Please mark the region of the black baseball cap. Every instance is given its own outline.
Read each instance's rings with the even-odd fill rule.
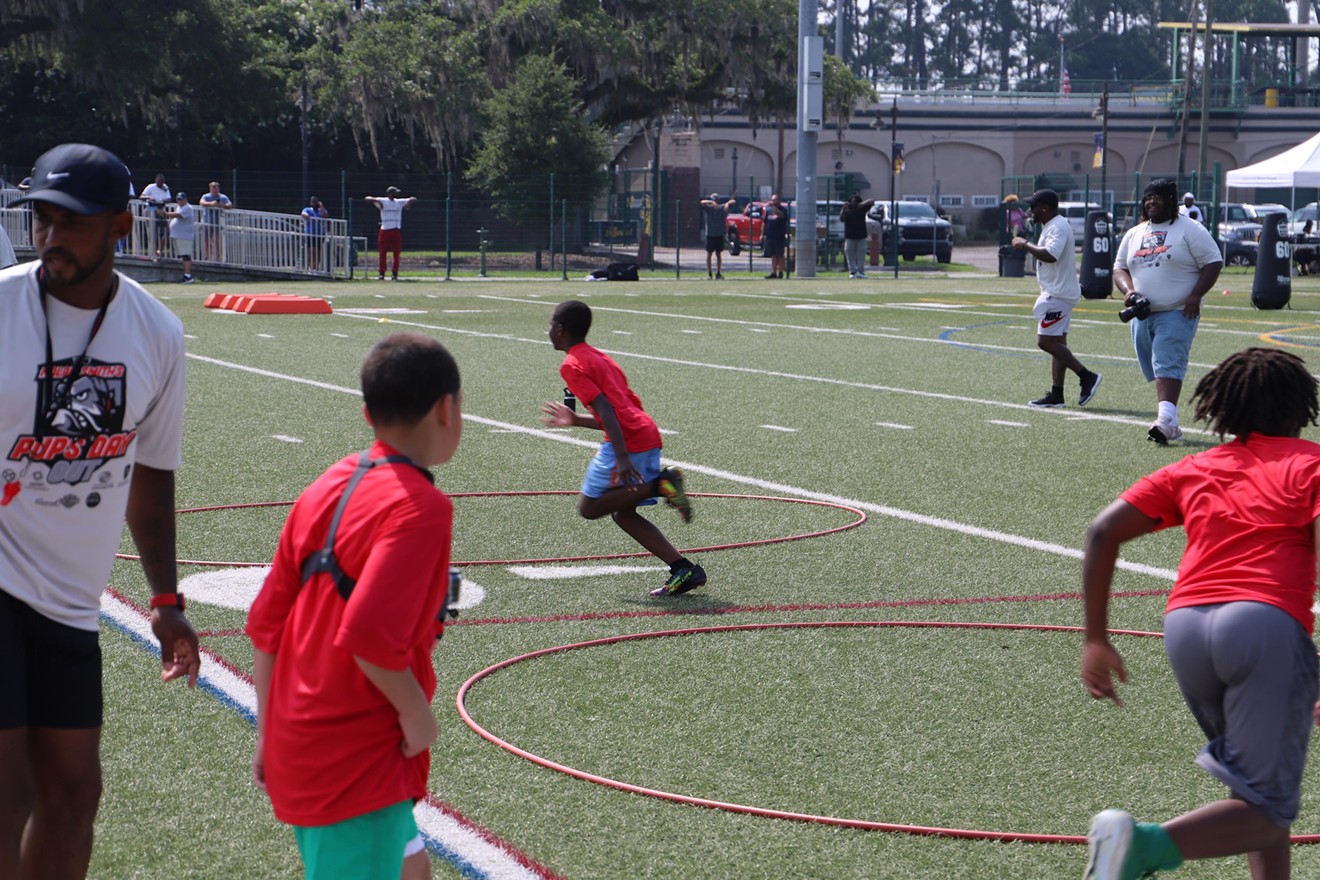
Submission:
[[[1057,193],[1051,189],[1040,189],[1035,192],[1024,201],[1029,206],[1034,206],[1038,204],[1050,205],[1057,208],[1059,203],[1059,198]]]
[[[130,181],[128,168],[115,154],[94,145],[73,143],[57,146],[41,156],[34,167],[30,187],[24,197],[14,204],[38,201],[47,202],[82,215],[124,211],[127,204]]]

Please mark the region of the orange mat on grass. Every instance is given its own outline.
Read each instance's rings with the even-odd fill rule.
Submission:
[[[253,314],[332,314],[332,308],[326,299],[293,294],[266,293],[258,294],[229,294],[217,292],[209,295],[204,303],[204,307]]]

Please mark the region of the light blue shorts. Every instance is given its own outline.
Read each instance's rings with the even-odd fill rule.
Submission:
[[[1192,318],[1185,317],[1179,308],[1168,311],[1152,312],[1147,319],[1134,319],[1131,323],[1131,332],[1135,351],[1141,371],[1148,382],[1158,378],[1182,380],[1186,374],[1191,346],[1199,323],[1199,316]]]
[[[599,498],[611,489],[618,488],[620,484],[616,470],[616,461],[612,443],[604,441],[590,463],[583,479],[580,491],[583,496],[591,498]],[[644,482],[653,480],[659,475],[661,468],[661,448],[629,453],[629,457]],[[656,499],[652,498],[639,502],[639,506],[656,504]]]
[[[1168,612],[1164,619],[1166,652],[1186,702],[1209,741],[1196,760],[1198,765],[1225,784],[1237,797],[1259,808],[1274,824],[1289,828],[1299,814],[1301,785],[1313,723],[1313,709],[1320,691],[1320,668],[1314,644],[1300,623],[1281,609],[1260,602],[1242,601],[1211,605],[1187,607]]]

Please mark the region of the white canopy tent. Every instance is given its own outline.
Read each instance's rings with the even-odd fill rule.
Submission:
[[[1225,179],[1227,187],[1248,188],[1288,188],[1293,191],[1299,187],[1320,187],[1320,132],[1306,141],[1278,155],[1254,164],[1227,172]],[[1294,195],[1292,206],[1296,208]]]

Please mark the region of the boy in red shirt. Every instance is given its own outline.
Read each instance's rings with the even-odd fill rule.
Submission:
[[[1119,545],[1148,532],[1183,524],[1188,541],[1163,619],[1166,651],[1186,703],[1209,740],[1196,762],[1228,787],[1231,795],[1162,824],[1138,823],[1124,810],[1105,810],[1092,820],[1087,880],[1127,880],[1177,868],[1185,860],[1247,854],[1253,880],[1282,880],[1290,875],[1289,830],[1299,811],[1301,781],[1320,689],[1313,635],[1320,505],[1320,445],[1299,439],[1303,426],[1317,423],[1317,384],[1300,358],[1277,349],[1253,348],[1234,354],[1202,378],[1195,392],[1196,419],[1205,419],[1221,439],[1231,432],[1235,439],[1165,467],[1139,481],[1099,515],[1087,533],[1083,571],[1086,625],[1081,674],[1092,697],[1121,703],[1112,680],[1126,681],[1125,665],[1107,637],[1107,605]]]
[[[436,684],[431,658],[448,592],[452,504],[425,468],[449,461],[460,441],[462,420],[459,369],[440,342],[418,333],[400,333],[381,339],[367,355],[361,371],[365,415],[377,439],[367,454],[349,456],[331,467],[301,494],[282,531],[272,568],[251,610],[246,629],[254,648],[254,679],[257,695],[257,741],[253,761],[254,782],[268,792],[277,818],[293,826],[308,880],[399,880],[407,847],[410,871],[427,868],[413,815],[413,803],[426,795],[429,750],[438,730],[430,705]]]
[[[555,349],[566,353],[559,372],[569,392],[589,408],[591,414],[579,414],[563,403],[549,402],[543,405],[544,425],[562,427],[576,426],[603,430],[606,436],[584,477],[578,509],[583,518],[596,519],[609,514],[614,522],[642,546],[669,566],[670,576],[664,585],[650,592],[655,597],[683,594],[707,582],[705,570],[679,553],[656,526],[637,512],[637,506],[654,504],[657,495],[677,510],[685,523],[691,521],[692,511],[679,468],[660,468],[661,435],[654,421],[644,410],[621,368],[608,356],[585,342],[592,322],[592,312],[587,304],[570,299],[555,307],[548,336]]]

